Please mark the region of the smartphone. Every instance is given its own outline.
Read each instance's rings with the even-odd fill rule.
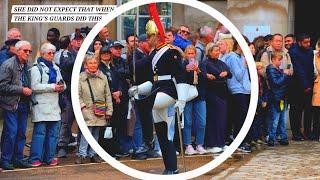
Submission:
[[[288,64],[287,67],[287,69],[290,69],[291,68],[291,64]]]
[[[64,85],[64,81],[62,79],[58,82],[56,83],[59,85]]]

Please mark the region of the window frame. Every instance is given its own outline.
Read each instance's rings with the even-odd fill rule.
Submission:
[[[136,30],[137,35],[139,35],[139,19],[142,18],[148,18],[151,16],[147,15],[140,15],[139,12],[139,7],[136,7],[136,13],[131,15],[121,15],[117,17],[117,39],[120,40],[125,40],[125,37],[121,37],[125,35],[123,34],[122,33],[122,28],[123,30],[122,21],[123,17],[131,17],[135,18],[137,16],[137,25],[135,32]],[[170,20],[170,26],[172,26],[172,20],[173,14],[172,16],[173,11],[173,7],[172,3],[166,2],[171,6],[170,11],[172,12],[168,13],[171,15],[159,15],[160,19],[163,18],[169,18]],[[117,6],[123,5],[122,4],[123,0],[117,0]],[[127,0],[130,1],[132,0]]]

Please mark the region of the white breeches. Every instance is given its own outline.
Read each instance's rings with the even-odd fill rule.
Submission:
[[[175,99],[168,95],[162,92],[158,92],[155,99],[152,112],[154,123],[165,122],[167,123],[168,131],[168,138],[169,140],[173,140],[174,133],[175,117],[175,111],[173,106],[175,103]]]

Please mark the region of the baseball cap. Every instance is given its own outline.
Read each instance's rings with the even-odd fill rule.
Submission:
[[[110,48],[115,47],[119,47],[124,48],[124,47],[120,41],[114,41],[110,44]]]
[[[111,53],[110,48],[106,46],[103,46],[100,50],[99,54],[100,52],[100,54]]]

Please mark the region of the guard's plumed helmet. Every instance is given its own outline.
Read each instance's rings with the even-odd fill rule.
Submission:
[[[149,35],[147,36],[158,35],[159,31],[157,27],[155,22],[153,21],[155,20],[149,20],[146,25],[146,34]]]

